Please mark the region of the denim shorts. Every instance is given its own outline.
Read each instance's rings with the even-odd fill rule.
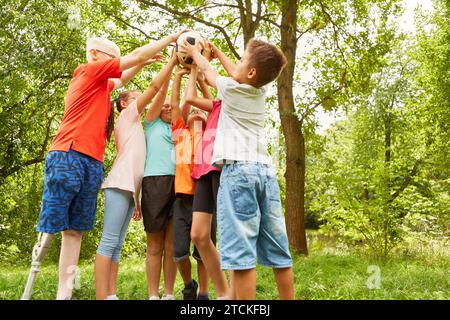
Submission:
[[[47,155],[45,162],[44,177],[44,187],[39,222],[37,228],[37,232],[54,233],[66,230],[88,231],[93,228],[95,220],[97,201],[97,197],[103,178],[103,163],[71,149],[67,152],[61,151],[50,151]]]
[[[227,164],[223,166],[220,182],[217,207],[217,221],[219,232],[219,250],[222,270],[242,270],[256,268],[256,263],[273,268],[285,268],[293,266],[280,199],[280,191],[276,177],[275,171],[272,167],[262,164],[237,162],[233,164]]]

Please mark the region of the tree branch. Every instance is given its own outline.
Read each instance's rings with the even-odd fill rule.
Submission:
[[[51,125],[54,119],[51,117],[48,122],[46,129],[46,134],[44,140],[41,145],[41,149],[36,156],[21,163],[11,167],[7,166],[0,168],[0,179],[3,180],[3,179],[27,166],[42,162],[45,158],[45,152],[47,148],[48,143],[51,138]]]
[[[345,55],[342,49],[339,44],[339,39],[338,41],[339,34],[338,32],[339,28],[337,24],[334,21],[331,16],[326,10],[325,6],[323,5],[322,1],[319,1],[321,8],[322,13],[327,17],[329,21],[332,25],[333,29],[334,37],[333,36],[336,45],[341,55],[343,62],[347,65],[345,66],[349,67],[346,60]]]
[[[412,169],[409,174],[405,179],[402,184],[398,189],[398,190],[394,192],[388,202],[391,203],[411,184],[413,178],[417,175],[419,167],[425,161],[422,159],[417,159]]]
[[[182,17],[191,19],[198,22],[210,27],[214,28],[220,31],[224,37],[231,51],[236,58],[240,60],[240,56],[236,50],[230,37],[226,31],[222,26],[218,25],[194,15],[174,9],[160,3],[154,1],[144,0],[137,0],[140,2],[150,7],[155,7],[159,8],[168,13],[174,16]]]
[[[326,95],[321,99],[315,103],[303,113],[301,118],[299,123],[303,124],[303,121],[315,110],[325,102],[333,98],[333,96],[344,88],[345,80],[347,73],[347,69],[344,69],[340,81],[339,86],[334,89],[331,93],[331,94]]]
[[[143,35],[148,39],[156,41],[159,40],[149,35],[144,31],[138,27],[135,26],[131,24],[127,21],[116,15],[111,11],[109,11],[107,7],[104,4],[97,1],[93,1],[93,4],[95,4],[101,7],[101,8],[104,12],[105,13],[111,16],[118,21],[127,26],[137,31]]]

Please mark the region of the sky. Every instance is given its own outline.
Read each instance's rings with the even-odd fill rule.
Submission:
[[[407,32],[414,32],[415,29],[414,24],[414,12],[415,8],[419,5],[425,10],[430,11],[432,10],[432,0],[403,0],[405,11],[399,22],[400,27],[402,31]],[[316,114],[318,120],[319,126],[317,129],[317,133],[323,134],[327,128],[329,128],[333,122],[346,118],[344,112],[342,111],[335,113],[325,113],[321,107]]]

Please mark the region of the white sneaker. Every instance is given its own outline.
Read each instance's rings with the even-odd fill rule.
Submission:
[[[159,297],[157,296],[150,296],[149,300],[159,300]]]
[[[165,295],[160,299],[163,300],[175,300],[175,299],[174,295],[172,295],[168,294],[170,295]]]
[[[119,300],[119,299],[115,293],[114,295],[110,295],[105,298],[105,300]]]

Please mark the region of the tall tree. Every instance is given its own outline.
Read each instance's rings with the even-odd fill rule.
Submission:
[[[305,153],[304,126],[311,122],[317,109],[322,106],[329,111],[337,107],[335,99],[351,78],[360,77],[369,78],[376,65],[378,55],[383,55],[388,45],[388,38],[382,35],[381,28],[387,26],[383,23],[394,10],[394,0],[388,1],[367,0],[336,2],[329,0],[294,1],[273,1],[267,0],[249,1],[245,0],[225,1],[200,0],[192,1],[171,1],[135,0],[142,12],[133,11],[133,16],[137,14],[148,20],[154,14],[164,17],[174,17],[177,22],[193,26],[198,25],[215,32],[209,38],[220,36],[224,41],[218,45],[239,59],[239,51],[248,40],[256,35],[262,35],[278,43],[289,57],[289,64],[282,74],[277,84],[278,107],[286,149],[286,169],[285,173],[286,185],[285,211],[289,240],[295,251],[304,254],[308,253],[304,224]],[[302,98],[295,90],[300,81],[297,46],[300,40],[307,35],[321,43],[323,56],[327,56],[327,64],[314,67],[320,74],[308,89],[307,95]],[[366,19],[372,7],[378,8],[378,19]],[[113,1],[98,1],[93,2],[106,10]],[[168,19],[164,27],[174,27],[174,22]],[[236,42],[242,30],[242,41]],[[383,49],[376,49],[384,41]],[[134,24],[134,28],[143,29]]]

